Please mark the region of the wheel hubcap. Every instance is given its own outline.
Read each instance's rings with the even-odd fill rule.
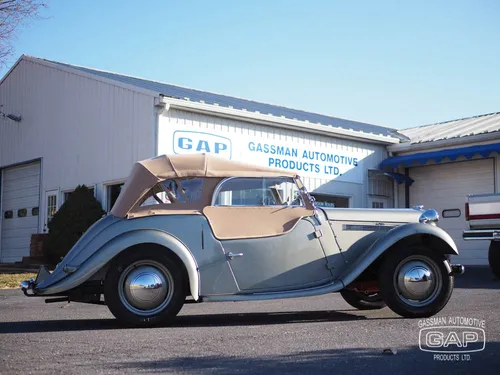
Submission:
[[[124,291],[126,297],[130,304],[137,308],[145,310],[151,309],[157,307],[165,298],[167,291],[167,287],[164,275],[160,271],[153,267],[149,266],[140,266],[129,273],[125,281]]]
[[[420,257],[410,257],[401,262],[398,267],[395,274],[395,285],[398,291],[400,298],[406,303],[413,306],[423,306],[433,301],[441,289],[442,283],[441,276],[434,262],[426,258]]]
[[[163,264],[153,261],[140,261],[132,264],[125,269],[120,278],[119,285],[119,295],[122,302],[127,309],[132,312],[139,315],[152,315],[160,311],[166,307],[172,298],[173,290],[173,280],[169,271]]]

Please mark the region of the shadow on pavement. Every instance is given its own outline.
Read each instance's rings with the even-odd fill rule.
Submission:
[[[469,374],[473,373],[490,374],[497,374],[497,366],[496,353],[500,348],[499,342],[488,343],[484,351],[470,354],[470,359],[466,360],[461,357],[449,356],[434,360],[434,354],[421,351],[418,346],[414,346],[398,349],[395,354],[384,354],[382,349],[350,348],[300,352],[283,356],[248,357],[218,356],[182,357],[156,361],[146,361],[124,362],[112,367],[123,372],[143,373],[208,373],[221,375],[238,374],[243,375],[260,373],[265,374],[367,374],[416,373],[428,375],[435,374]]]
[[[465,266],[465,272],[463,275],[459,275],[455,277],[455,288],[468,289],[500,289],[500,281],[493,274],[491,270],[488,266]]]
[[[261,313],[243,313],[192,315],[179,315],[172,324],[167,327],[197,327],[259,325],[288,324],[310,322],[336,322],[372,319],[367,317],[335,311],[303,311],[299,312]],[[49,320],[14,322],[0,322],[0,333],[50,332],[67,331],[94,330],[123,329],[116,319],[76,319],[72,320]]]

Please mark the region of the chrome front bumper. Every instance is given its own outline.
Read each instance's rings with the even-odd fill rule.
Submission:
[[[50,276],[50,272],[47,268],[47,267],[42,265],[39,270],[37,275],[35,279],[31,278],[28,280],[23,281],[20,283],[20,287],[24,294],[25,295],[29,297],[36,296],[36,285],[38,284]],[[29,292],[31,289],[31,293]]]
[[[500,230],[498,229],[473,229],[471,230],[464,230],[462,236],[464,240],[484,240],[499,241],[500,239]]]

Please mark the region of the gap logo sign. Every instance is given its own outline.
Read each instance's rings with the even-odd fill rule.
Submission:
[[[208,133],[192,131],[186,131],[176,130],[173,135],[173,152],[176,154],[205,153],[211,153],[231,159],[232,157],[232,141],[228,138]]]

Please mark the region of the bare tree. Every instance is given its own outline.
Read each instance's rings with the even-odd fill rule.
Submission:
[[[12,42],[16,32],[21,26],[25,25],[31,20],[40,18],[40,11],[47,6],[45,0],[0,0],[0,65],[6,66],[6,59],[14,53],[14,48]]]

